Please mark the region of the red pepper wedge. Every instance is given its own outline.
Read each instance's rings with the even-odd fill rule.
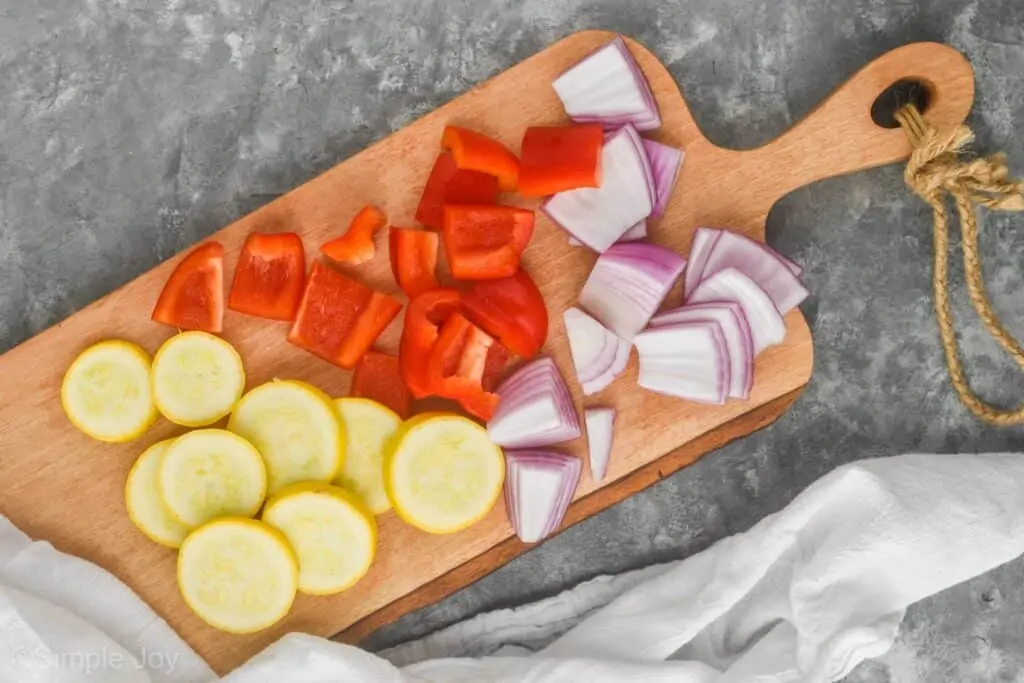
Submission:
[[[276,320],[294,321],[302,296],[305,280],[305,251],[300,237],[294,233],[267,234],[263,233],[254,233],[249,235],[243,246],[235,272],[227,304],[230,309],[244,314]]]
[[[412,397],[401,375],[399,358],[371,349],[360,359],[355,368],[350,395],[376,401],[388,407],[404,419],[409,416]]]
[[[519,159],[506,147],[499,142],[481,133],[457,126],[448,125],[444,130],[441,144],[443,148],[450,151],[456,165],[461,169],[485,173],[497,177],[499,190],[508,192],[515,191],[520,164]]]
[[[496,338],[512,352],[525,359],[532,358],[542,347],[548,335],[549,321],[547,308],[539,289],[526,271],[520,270],[513,276],[501,279],[476,282],[462,297],[462,311],[471,321]]]
[[[436,394],[456,401],[469,413],[485,421],[493,417],[499,398],[497,394],[485,390],[482,384],[490,347],[495,342],[492,338],[459,313],[454,313],[445,322],[431,351],[428,363],[428,373]]]
[[[450,153],[442,152],[437,158],[429,176],[415,214],[416,221],[433,229],[441,230],[443,222],[443,208],[446,203],[459,204],[493,204],[498,194],[498,180],[493,176],[475,171],[459,169]]]
[[[402,308],[401,303],[393,297],[376,291],[317,261],[312,267],[299,310],[288,336],[290,342],[328,361],[351,370]]]
[[[494,392],[504,378],[507,367],[510,359],[508,350],[504,345],[497,341],[490,346],[488,353],[481,381],[482,388],[487,392]]]
[[[458,279],[474,280],[497,279],[511,276],[519,270],[521,256],[533,234],[535,219],[534,211],[508,206],[446,205],[444,209],[444,221],[443,232],[445,249],[451,274]]]
[[[224,298],[223,258],[224,250],[220,243],[211,241],[196,247],[179,262],[162,290],[151,316],[152,320],[184,330],[197,330],[220,334],[223,328]]]
[[[518,188],[519,194],[526,197],[540,197],[574,189],[599,187],[601,180],[601,155],[605,133],[600,123],[583,123],[564,126],[527,128],[523,138]]]
[[[372,259],[375,254],[374,235],[386,222],[386,217],[381,210],[372,205],[367,205],[360,210],[353,219],[346,233],[340,237],[323,244],[320,248],[321,253],[337,262],[357,265]]]
[[[431,231],[391,227],[389,234],[389,254],[393,273],[400,288],[411,298],[423,292],[438,288],[439,284],[436,273],[440,240],[439,235]]]
[[[438,289],[425,292],[411,299],[406,311],[400,349],[400,366],[403,379],[415,398],[422,398],[435,394],[428,372],[430,353],[438,337],[441,325],[453,314],[459,310],[460,296],[459,291],[448,289]]]

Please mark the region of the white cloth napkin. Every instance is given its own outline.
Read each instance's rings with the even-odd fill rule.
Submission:
[[[893,643],[907,605],[1021,555],[1024,547],[1024,455],[908,455],[844,465],[813,484],[782,511],[684,561],[588,582],[562,595],[526,607],[483,615],[418,641],[375,655],[356,648],[300,634],[289,634],[225,678],[223,683],[334,683],[352,681],[371,683],[578,683],[701,683],[833,681],[843,677],[861,660],[882,655]],[[151,671],[148,678],[5,677],[0,667],[0,681],[145,681],[183,683],[205,680],[202,664],[148,609],[125,598],[127,591],[100,570],[67,569],[85,564],[43,548],[33,575],[48,574],[52,579],[23,586],[8,562],[1,572],[0,648],[22,648],[26,618],[20,592],[78,616],[73,623],[63,612],[33,611],[32,642],[46,651],[65,652],[69,641],[75,648],[119,645],[139,662],[146,652],[181,653],[174,671]],[[11,557],[0,533],[0,558]],[[109,608],[117,604],[126,617],[117,619]]]

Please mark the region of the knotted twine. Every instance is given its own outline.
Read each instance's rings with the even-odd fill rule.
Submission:
[[[914,105],[904,105],[894,115],[914,147],[905,172],[905,181],[934,211],[934,304],[947,365],[952,383],[960,399],[973,414],[989,423],[1002,426],[1024,423],[1024,405],[1008,411],[993,407],[976,395],[966,380],[959,356],[948,294],[948,219],[945,194],[950,195],[957,209],[961,230],[966,283],[973,306],[990,334],[1024,371],[1024,348],[1010,335],[990,305],[982,276],[978,247],[976,204],[997,210],[1024,210],[1024,182],[1009,179],[1004,154],[968,160],[961,157],[961,150],[974,139],[973,132],[963,124],[943,132],[928,124]]]

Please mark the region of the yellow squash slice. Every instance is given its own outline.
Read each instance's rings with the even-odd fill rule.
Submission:
[[[293,551],[281,533],[262,522],[241,518],[223,518],[208,523],[192,532],[183,543],[178,556],[177,575],[179,589],[186,603],[203,621],[216,628],[236,634],[252,633],[269,627],[285,616],[290,609],[297,591],[298,563]]]
[[[203,429],[190,432],[176,439],[164,452],[158,475],[158,486],[161,497],[168,511],[182,523],[190,527],[196,527],[218,517],[229,516],[250,517],[256,514],[263,502],[266,492],[266,471],[259,453],[254,446],[236,434],[220,429]]]
[[[495,503],[502,490],[505,468],[503,451],[489,439],[485,428],[459,414],[422,414],[405,422],[394,439],[385,461],[385,482],[389,497],[395,510],[404,521],[424,531],[439,534],[453,533],[471,526],[485,516]]]
[[[346,431],[346,453],[343,466],[334,483],[358,495],[373,515],[381,514],[391,508],[384,484],[383,465],[385,453],[390,441],[401,427],[402,420],[395,412],[378,402],[362,398],[343,398],[333,401]]]
[[[139,530],[156,543],[172,548],[178,548],[191,529],[171,514],[164,504],[158,488],[158,475],[164,454],[175,439],[168,439],[156,443],[145,450],[136,461],[129,473],[125,487],[125,499],[129,517]]]
[[[136,439],[150,427],[157,418],[157,411],[152,395],[150,376],[150,357],[137,345],[121,340],[106,340],[89,347],[79,355],[66,372],[61,389],[62,406],[70,420],[79,430],[96,439],[108,442],[126,442]]]
[[[158,409],[167,419],[177,424],[190,427],[207,426],[228,415],[242,394],[245,384],[245,374],[241,358],[232,345],[217,336],[202,331],[191,331],[179,334],[167,340],[155,354],[152,367],[152,379],[154,398]]]
[[[228,429],[250,441],[258,450],[266,463],[270,495],[291,484],[304,481],[331,482],[342,467],[345,445],[345,433],[330,398],[320,390],[303,382],[274,380],[252,389],[238,402],[228,424]]]
[[[373,516],[355,495],[338,487],[316,482],[309,482],[289,486],[268,502],[262,514],[262,520],[281,531],[297,555],[299,566],[298,588],[303,594],[324,595],[337,593],[350,587],[366,574],[374,558],[377,540],[377,529]]]

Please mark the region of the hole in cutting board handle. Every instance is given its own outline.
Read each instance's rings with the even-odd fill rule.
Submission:
[[[899,124],[895,117],[895,113],[901,107],[907,104],[914,104],[922,114],[926,112],[931,100],[931,92],[928,84],[918,80],[899,80],[888,87],[876,98],[871,108],[871,117],[875,124],[883,128],[892,129],[898,128]]]

